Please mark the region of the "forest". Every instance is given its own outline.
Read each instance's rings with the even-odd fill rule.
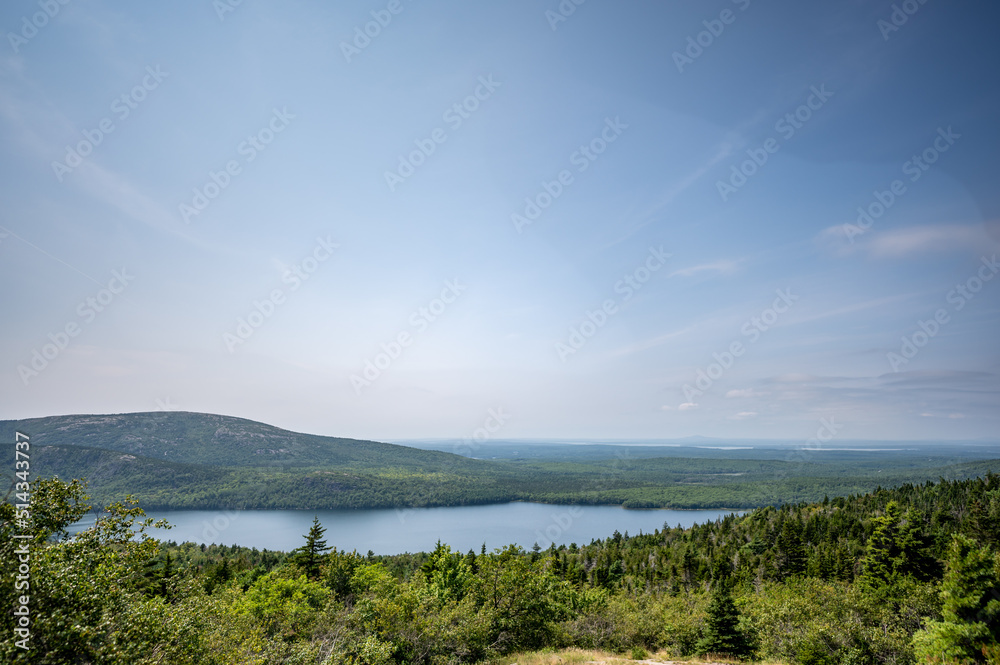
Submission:
[[[338,550],[316,520],[297,550],[287,553],[158,541],[145,532],[152,524],[132,498],[109,505],[93,527],[69,539],[65,529],[90,509],[84,482],[44,479],[34,484],[30,516],[16,515],[12,503],[0,504],[0,547],[4,567],[2,583],[4,632],[0,658],[9,663],[212,663],[443,664],[516,662],[516,654],[570,648],[597,649],[629,659],[706,657],[812,665],[900,663],[998,663],[1000,656],[1000,476],[907,485],[867,493],[760,509],[686,529],[666,527],[649,534],[614,533],[599,541],[525,550],[513,544],[493,551],[455,552],[442,542],[431,552],[382,557]],[[27,569],[12,565],[20,556],[28,558]]]
[[[488,442],[453,447],[484,458],[386,443],[302,434],[239,418],[183,411],[133,414],[52,417],[0,423],[0,432],[13,436],[15,426],[32,432],[32,467],[41,475],[87,479],[90,499],[100,507],[131,493],[146,510],[195,509],[358,509],[471,505],[526,501],[570,504],[621,505],[627,508],[743,509],[822,500],[824,496],[863,494],[878,487],[975,477],[1000,468],[995,446],[944,446],[933,449],[918,445],[886,452],[878,445],[841,449],[780,448],[756,443],[754,449],[714,450],[688,444],[682,447],[635,445],[536,445]],[[10,479],[12,469],[0,470],[0,479]]]

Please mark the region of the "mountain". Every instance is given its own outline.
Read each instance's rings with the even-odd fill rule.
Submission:
[[[425,469],[454,463],[461,459],[454,455],[371,441],[302,434],[246,419],[212,414],[170,411],[105,415],[69,415],[0,422],[0,440],[13,441],[15,429],[30,436],[33,447],[50,445],[95,448],[174,462],[215,466],[263,467],[340,466],[365,468],[403,466],[416,469]]]
[[[147,509],[315,509],[469,505],[521,501],[616,505],[635,508],[747,508],[851,495],[910,482],[975,477],[1000,466],[988,446],[975,455],[932,457],[924,451],[826,451],[822,455],[790,454],[788,449],[753,450],[753,459],[723,451],[688,447],[647,457],[643,447],[542,445],[541,454],[502,459],[475,459],[445,452],[370,441],[303,434],[240,418],[189,412],[152,412],[127,414],[58,416],[0,422],[0,439],[13,442],[15,430],[31,436],[31,477],[85,478],[92,501],[105,505],[131,494]],[[10,462],[0,467],[0,484],[13,483],[13,446],[9,446]],[[489,442],[477,450],[477,455],[490,453]]]

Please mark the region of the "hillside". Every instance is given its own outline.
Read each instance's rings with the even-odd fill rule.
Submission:
[[[228,416],[188,412],[143,412],[111,415],[70,415],[0,422],[0,439],[13,440],[15,427],[31,436],[33,446],[52,445],[68,445],[102,449],[174,462],[218,466],[284,467],[307,466],[392,467],[429,468],[446,463],[460,463],[460,458],[451,454],[371,441],[296,433],[259,422]]]
[[[959,456],[929,457],[922,451],[897,453],[847,451],[789,457],[789,449],[760,450],[755,459],[732,459],[727,450],[710,451],[712,456],[682,457],[643,457],[641,447],[617,448],[604,458],[594,458],[590,446],[572,446],[581,457],[538,458],[473,459],[449,453],[369,441],[301,434],[240,418],[183,412],[157,412],[128,414],[60,416],[0,423],[0,436],[13,440],[15,428],[31,435],[33,475],[87,479],[90,497],[102,505],[132,494],[148,509],[316,509],[470,505],[517,501],[617,505],[633,508],[749,508],[856,494],[909,482],[976,477],[1000,468],[1000,462]],[[12,464],[0,469],[0,481],[11,478]]]

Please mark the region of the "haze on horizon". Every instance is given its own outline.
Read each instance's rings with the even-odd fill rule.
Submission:
[[[103,0],[33,1],[0,7],[5,42],[0,51],[0,256],[5,322],[0,331],[0,418],[178,409],[244,417],[303,432],[367,439],[464,438],[493,418],[496,438],[671,439],[692,436],[804,440],[832,420],[838,439],[995,439],[999,419],[1000,223],[997,5],[984,0],[811,3],[717,0],[707,3],[526,2],[476,3],[382,0],[348,3],[207,0],[175,6],[123,6]]]

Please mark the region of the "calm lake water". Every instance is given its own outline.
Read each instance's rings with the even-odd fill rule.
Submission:
[[[151,511],[146,514],[156,519],[165,518],[175,528],[151,532],[159,539],[179,542],[214,543],[288,551],[301,546],[315,514],[327,530],[325,535],[328,545],[347,551],[356,550],[360,553],[394,554],[432,550],[438,540],[458,551],[479,550],[484,541],[488,551],[514,542],[529,550],[536,541],[545,549],[551,544],[589,543],[593,539],[609,537],[616,529],[624,534],[651,533],[667,524],[671,527],[712,521],[733,511],[707,510],[632,510],[608,506],[570,506],[519,502],[499,505],[375,510],[343,510]],[[88,516],[70,531],[76,532],[93,524],[94,516]]]

